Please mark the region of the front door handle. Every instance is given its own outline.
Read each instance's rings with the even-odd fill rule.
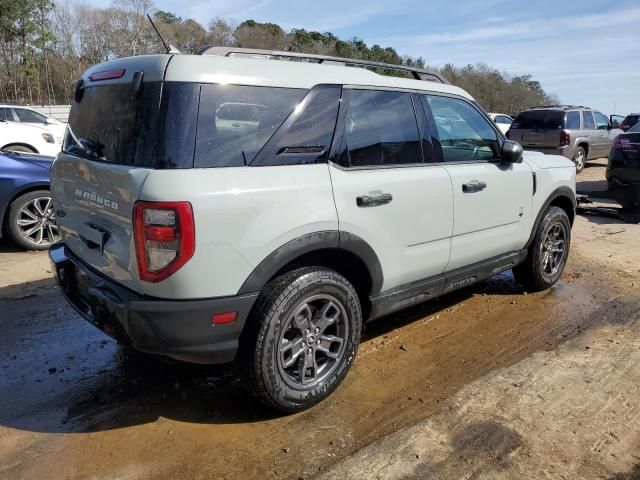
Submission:
[[[383,205],[390,203],[393,199],[392,195],[387,193],[382,193],[374,195],[366,195],[358,196],[356,199],[357,206],[361,208],[375,207]]]
[[[470,182],[462,185],[462,191],[465,193],[473,193],[478,192],[485,189],[487,186],[486,182],[482,182],[475,180],[474,180]]]

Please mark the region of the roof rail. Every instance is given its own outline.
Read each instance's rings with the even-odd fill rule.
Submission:
[[[531,107],[528,109],[533,109],[554,108],[561,108],[565,110],[572,109],[576,109],[581,108],[586,109],[590,109],[590,107],[579,105],[554,104],[550,104],[552,105],[543,105]]]
[[[209,55],[230,57],[237,56],[250,56],[258,58],[282,60],[299,61],[310,60],[320,64],[343,65],[349,65],[380,68],[387,70],[405,71],[411,73],[416,80],[432,81],[445,84],[449,83],[443,76],[438,73],[419,68],[402,65],[390,64],[358,59],[335,57],[323,55],[281,51],[228,47],[205,47],[198,52],[199,55]]]

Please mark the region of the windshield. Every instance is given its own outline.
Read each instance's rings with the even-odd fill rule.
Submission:
[[[546,130],[555,129],[562,129],[565,115],[563,111],[547,110],[532,110],[520,113],[515,119],[511,127],[513,129],[542,129]]]
[[[636,123],[636,125],[628,130],[627,133],[640,133],[640,123]]]

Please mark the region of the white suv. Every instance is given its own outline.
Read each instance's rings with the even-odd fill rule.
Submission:
[[[567,260],[575,203],[575,166],[565,157],[522,152],[520,145],[506,140],[481,107],[465,92],[428,71],[320,56],[213,48],[200,55],[155,55],[115,60],[89,69],[78,83],[64,146],[52,167],[52,191],[63,242],[49,251],[65,296],[85,318],[111,336],[142,351],[193,363],[236,363],[249,387],[264,403],[283,411],[301,411],[329,395],[345,377],[356,355],[364,323],[510,269],[531,290],[546,289],[557,281]],[[390,77],[347,64],[402,69],[414,78]]]

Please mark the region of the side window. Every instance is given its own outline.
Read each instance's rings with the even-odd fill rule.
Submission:
[[[579,130],[580,128],[580,115],[578,111],[571,111],[566,114],[565,127],[565,129]]]
[[[513,122],[512,121],[509,117],[503,116],[497,116],[495,122],[499,124],[504,124],[509,125]]]
[[[603,114],[600,112],[594,112],[596,122],[596,126],[598,130],[607,130],[609,126],[609,121],[607,117]]]
[[[592,111],[582,111],[583,117],[583,129],[588,130],[595,130],[596,127],[595,124]]]
[[[46,124],[46,118],[45,116],[33,111],[25,109],[15,108],[14,110],[19,119],[20,122],[29,123],[37,123]]]
[[[499,157],[499,146],[496,132],[489,123],[474,107],[464,100],[449,97],[425,95],[423,96],[431,110],[439,135],[445,161],[449,162],[479,160],[491,160]]]
[[[313,88],[309,93],[296,107],[291,115],[258,155],[254,161],[253,165],[286,165],[315,163],[325,161],[328,157],[337,117],[342,87],[335,85],[320,85]]]
[[[410,93],[386,91],[362,90],[351,90],[348,108],[345,121],[345,136],[349,162],[352,167],[422,163],[422,156],[418,128]]]
[[[194,165],[196,168],[238,166],[248,165],[290,114],[308,91],[303,89],[207,84],[202,86],[201,90]]]
[[[9,120],[9,121],[13,120],[10,110],[7,108],[0,108],[0,121],[5,121]]]

